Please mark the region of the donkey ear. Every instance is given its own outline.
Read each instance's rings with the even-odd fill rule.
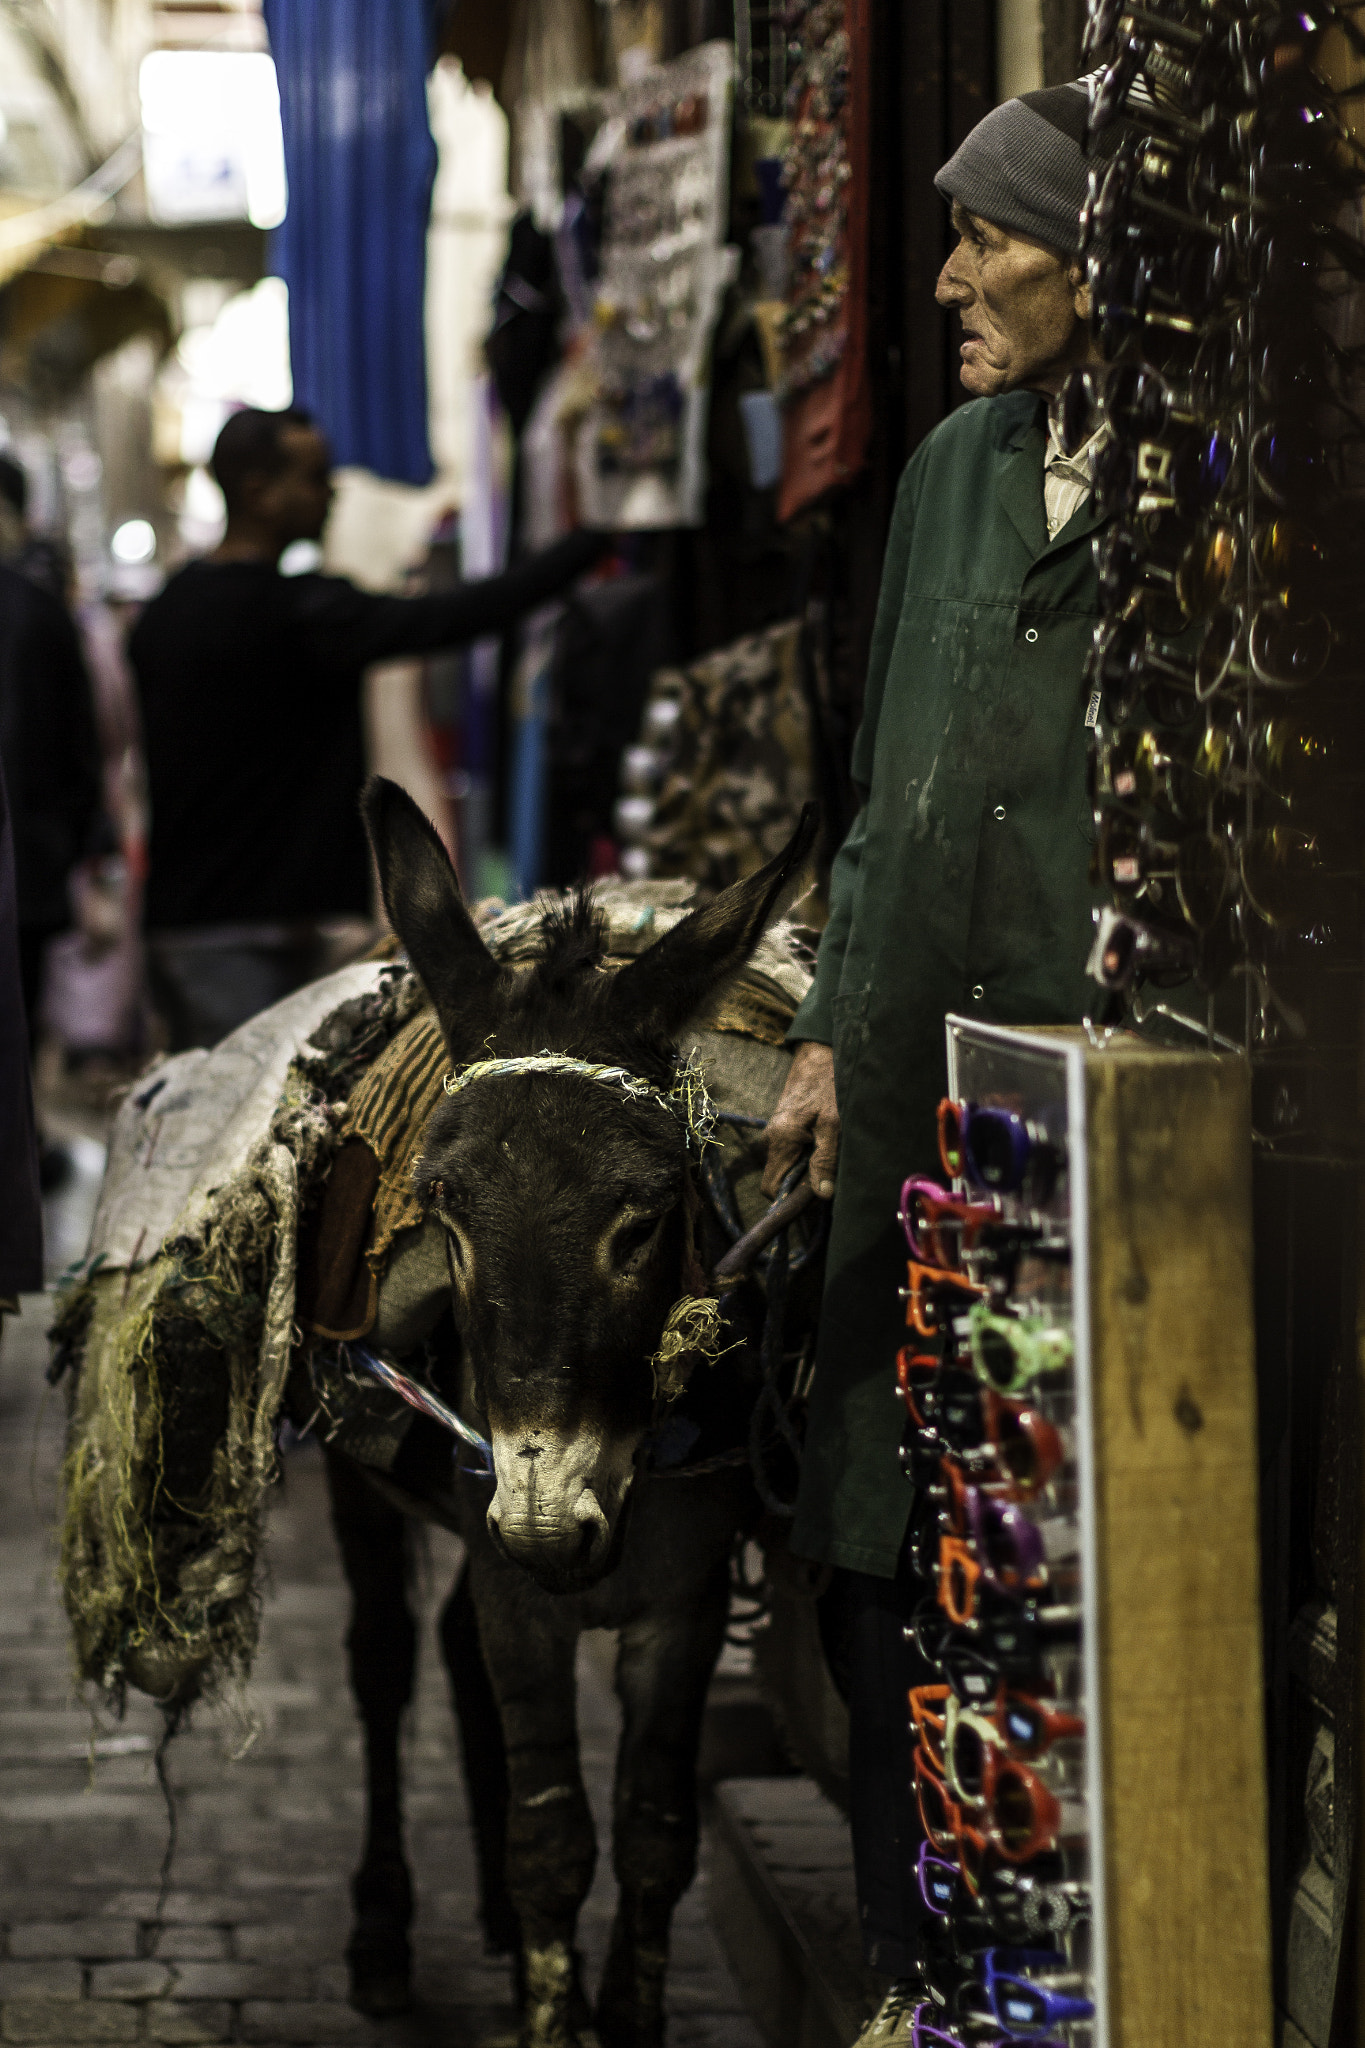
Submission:
[[[742,967],[769,921],[795,891],[818,830],[819,805],[808,802],[788,845],[760,871],[720,892],[710,903],[696,910],[616,974],[612,986],[612,1013],[627,1024],[672,1034],[693,1013],[708,994]]]
[[[458,881],[446,850],[433,826],[406,792],[392,781],[374,775],[367,783],[361,799],[362,813],[377,863],[385,909],[433,1003],[446,1038],[461,1036],[460,1025],[472,1001],[493,991],[505,975],[477,931],[461,896]]]

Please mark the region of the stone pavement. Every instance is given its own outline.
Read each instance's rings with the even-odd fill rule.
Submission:
[[[309,1447],[291,1454],[272,1517],[271,1576],[252,1697],[263,1726],[244,1757],[228,1759],[234,1731],[205,1716],[170,1749],[180,1833],[170,1890],[162,1915],[155,1910],[167,1822],[151,1759],[160,1723],[152,1707],[135,1696],[122,1724],[84,1705],[71,1679],[66,1629],[54,1582],[55,1483],[61,1444],[62,1400],[44,1390],[46,1302],[31,1297],[0,1345],[0,1999],[0,2042],[49,2044],[125,2043],[374,2044],[374,2048],[511,2048],[516,2029],[505,1964],[484,1957],[474,1910],[474,1865],[451,1716],[432,1626],[459,1557],[456,1539],[428,1530],[419,1593],[424,1624],[418,1690],[406,1738],[409,1847],[420,1902],[414,1932],[418,2005],[412,2014],[376,2027],[345,2004],[349,1875],[359,1854],[362,1820],[360,1741],[341,1653],[347,1602],[327,1513],[320,1456]],[[670,2048],[762,2048],[706,1917],[708,1856],[677,1916],[670,1990]],[[604,1850],[581,1928],[592,1981],[603,1960],[613,1902],[606,1829],[616,1720],[600,1644],[586,1643],[579,1676],[584,1768]]]

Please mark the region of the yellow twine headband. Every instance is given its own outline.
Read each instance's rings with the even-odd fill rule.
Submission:
[[[503,1075],[553,1073],[584,1077],[621,1089],[632,1100],[651,1100],[683,1122],[690,1141],[701,1151],[712,1135],[716,1113],[705,1084],[704,1070],[695,1050],[677,1072],[672,1089],[665,1092],[620,1066],[594,1063],[546,1050],[537,1054],[477,1061],[444,1076],[444,1092],[453,1096],[477,1080]]]

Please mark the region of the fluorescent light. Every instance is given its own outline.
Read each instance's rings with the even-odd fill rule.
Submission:
[[[150,561],[156,553],[156,536],[153,526],[145,519],[136,518],[123,522],[115,531],[110,542],[110,551],[115,561],[123,565],[139,565]]]
[[[139,74],[148,205],[154,219],[164,222],[244,218],[263,230],[278,226],[286,211],[286,190],[278,88],[273,60],[260,52],[157,50],[144,57]]]

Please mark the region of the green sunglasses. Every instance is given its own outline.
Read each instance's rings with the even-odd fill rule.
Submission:
[[[981,1381],[1003,1395],[1017,1393],[1033,1381],[1069,1367],[1073,1357],[1072,1333],[1043,1316],[1013,1316],[997,1313],[984,1302],[976,1302],[968,1313],[970,1349],[974,1368]]]

